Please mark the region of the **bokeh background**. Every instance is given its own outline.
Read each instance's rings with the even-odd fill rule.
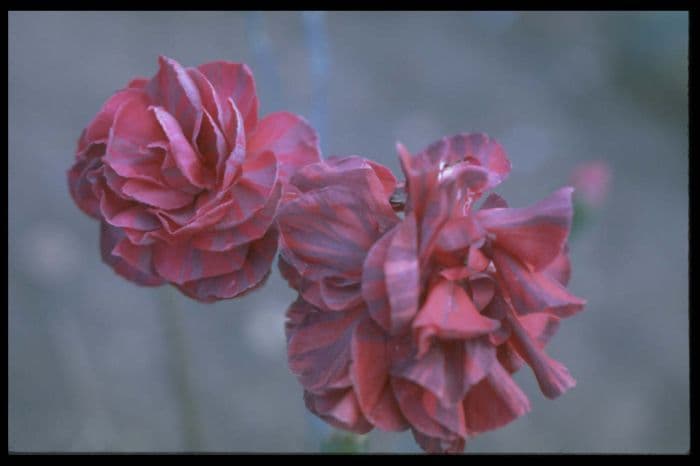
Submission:
[[[8,249],[9,323],[8,440],[12,451],[179,451],[314,452],[329,430],[304,410],[301,388],[287,368],[283,329],[284,311],[294,296],[276,271],[264,289],[238,300],[206,305],[196,303],[168,288],[141,288],[124,281],[99,260],[97,223],[81,213],[69,198],[65,173],[72,163],[76,139],[107,97],[137,75],[154,75],[159,53],[191,66],[218,59],[247,62],[256,74],[262,114],[283,108],[309,117],[320,131],[324,155],[364,155],[399,170],[394,144],[398,139],[415,152],[441,136],[463,131],[483,131],[502,141],[514,165],[511,176],[499,191],[515,206],[525,206],[567,183],[573,167],[589,159],[605,160],[613,170],[614,182],[606,203],[570,245],[574,270],[570,290],[589,300],[586,311],[566,321],[551,344],[551,355],[567,364],[579,385],[555,402],[542,397],[530,372],[522,369],[515,378],[532,399],[533,412],[502,429],[478,437],[466,446],[468,452],[686,452],[689,447],[688,315],[688,112],[687,89],[688,17],[686,12],[625,13],[405,12],[186,12],[9,12],[9,228]],[[373,452],[419,452],[409,434],[371,433],[367,448]]]

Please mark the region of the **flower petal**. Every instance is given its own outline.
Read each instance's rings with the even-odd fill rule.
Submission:
[[[466,444],[465,439],[456,436],[445,439],[435,437],[431,437],[423,434],[419,431],[415,429],[411,429],[414,438],[417,444],[425,451],[429,453],[462,453]]]
[[[492,367],[487,377],[472,388],[465,398],[463,404],[467,429],[471,433],[477,433],[492,430],[503,426],[509,423],[530,411],[530,402],[526,396],[500,364],[496,363]]]
[[[197,152],[201,155],[204,164],[214,173],[217,167],[224,162],[230,151],[229,146],[224,135],[221,131],[208,111],[204,111],[201,127],[196,139]]]
[[[100,219],[99,208],[99,200],[95,195],[93,185],[88,178],[88,174],[92,171],[101,169],[101,160],[96,157],[78,159],[67,173],[68,177],[69,191],[74,201],[79,208],[88,215],[94,218]],[[104,145],[99,145],[100,149],[104,150]]]
[[[367,255],[363,264],[362,281],[362,295],[366,304],[369,314],[374,321],[387,331],[391,329],[391,308],[388,296],[386,284],[386,276],[384,272],[384,264],[386,260],[388,249],[392,241],[395,230],[394,228],[386,233],[377,241],[371,247]]]
[[[433,143],[420,154],[429,158],[433,163],[451,165],[464,161],[480,165],[489,171],[489,183],[482,189],[491,189],[507,178],[511,168],[510,162],[500,144],[483,133],[463,133],[449,137],[445,137]]]
[[[351,339],[362,310],[358,308],[347,312],[324,312],[305,303],[306,315],[295,327],[289,329],[288,352],[288,361],[290,369],[298,378],[305,389],[314,392],[351,386],[349,368],[351,361]],[[296,306],[304,305],[297,302]]]
[[[335,272],[338,276],[355,279],[359,282],[366,252],[381,233],[380,224],[375,213],[370,211],[362,198],[346,187],[334,186],[307,193],[283,206],[278,213],[277,220],[279,224],[284,246],[283,253],[290,263],[296,266],[303,275],[319,278],[327,271]],[[286,254],[286,249],[294,255]]]
[[[122,258],[112,253],[112,252],[117,245],[124,241],[124,233],[119,229],[111,226],[105,222],[101,222],[100,246],[103,261],[112,267],[117,274],[135,283],[145,286],[158,286],[166,283],[163,279],[152,273],[146,273],[138,268],[132,266]],[[150,256],[149,248],[145,247],[133,246],[134,253],[138,252],[144,263],[150,261],[149,254]]]
[[[427,351],[430,340],[433,336],[443,339],[468,339],[485,335],[495,330],[500,326],[499,322],[481,315],[463,288],[452,281],[442,280],[431,288],[426,300],[412,324],[417,333],[419,354],[423,354]]]
[[[510,341],[518,353],[528,364],[532,368],[541,390],[545,396],[552,399],[556,398],[576,385],[575,381],[565,366],[548,356],[542,349],[542,345],[538,343],[513,313],[508,313],[506,319],[512,330],[512,337]],[[554,330],[549,329],[550,334],[541,336],[540,338],[548,338]]]
[[[192,185],[202,188],[211,187],[212,175],[207,176],[205,168],[199,159],[191,144],[187,139],[178,121],[162,107],[151,107],[163,131],[167,137],[170,147],[170,153],[177,165],[177,167]]]
[[[272,193],[263,207],[254,215],[242,222],[229,228],[221,230],[219,226],[213,229],[207,229],[195,235],[192,240],[195,247],[199,249],[211,251],[220,251],[227,250],[245,243],[256,240],[263,236],[271,226],[276,212],[281,193],[281,185],[277,184]]]
[[[239,269],[246,260],[248,249],[248,244],[225,251],[204,251],[193,247],[190,242],[177,244],[168,244],[164,242],[159,242],[153,245],[154,263],[159,275],[174,283],[182,285],[187,282],[227,274]]]
[[[199,130],[202,114],[202,103],[197,86],[185,69],[177,61],[160,55],[159,60],[159,69],[157,73],[145,87],[145,91],[156,106],[162,107],[165,112],[173,116],[181,128],[186,140],[192,141]]]
[[[305,391],[304,396],[305,404],[309,410],[317,415],[334,427],[352,432],[358,434],[364,434],[372,430],[373,426],[363,416],[355,395],[352,389],[343,389],[339,390],[333,390],[320,394],[316,394]]]
[[[143,180],[132,179],[126,181],[121,188],[121,192],[135,200],[152,206],[164,209],[176,209],[190,204],[193,200],[195,196],[180,191],[163,187]]]
[[[391,390],[389,379],[390,359],[387,336],[368,316],[364,316],[355,328],[351,344],[351,359],[350,374],[358,402],[365,416],[374,426],[387,431],[398,431],[405,430],[408,425],[400,410]]]
[[[384,269],[387,292],[391,308],[391,332],[396,333],[406,328],[410,323],[417,311],[421,280],[418,259],[416,222],[414,214],[410,213],[405,216],[403,221],[396,226],[387,253]]]
[[[369,202],[379,210],[386,211],[393,211],[388,201],[396,186],[396,180],[388,168],[358,156],[342,157],[330,157],[320,162],[306,165],[298,169],[290,179],[290,183],[303,192],[334,185],[343,185],[355,189],[359,195],[363,195]]]
[[[571,276],[571,265],[569,257],[569,252],[568,245],[565,244],[560,254],[547,266],[542,271],[543,273],[560,283],[563,287],[567,285]]]
[[[255,83],[252,72],[247,65],[243,64],[221,61],[217,61],[204,64],[197,67],[210,83],[214,89],[219,100],[220,108],[224,107],[224,102],[231,97],[242,116],[245,123],[245,131],[249,133],[253,131],[257,123],[258,103]],[[225,130],[231,125],[223,118],[222,126]]]
[[[506,290],[512,304],[518,315],[541,312],[547,312],[560,317],[568,317],[582,310],[586,301],[571,294],[558,282],[542,272],[532,272],[516,259],[498,249],[494,249],[492,255],[493,260],[498,273],[497,274],[502,289]]]
[[[80,141],[78,148],[78,152],[83,152],[91,144],[95,144],[106,143],[109,138],[110,130],[114,122],[115,116],[120,107],[135,97],[139,97],[143,95],[142,91],[128,88],[117,92],[108,99],[97,114],[88,125],[85,129]]]
[[[504,250],[516,257],[536,271],[541,270],[552,262],[561,252],[570,230],[573,210],[571,202],[572,188],[566,187],[557,191],[547,198],[530,207],[524,208],[501,208],[482,210],[476,214],[485,229],[495,236],[493,242],[495,246]]]
[[[155,215],[150,213],[146,207],[133,201],[123,199],[115,194],[107,186],[101,186],[98,188],[101,193],[100,200],[100,211],[105,222],[116,227],[123,227],[143,231],[149,231],[154,230],[160,227],[160,223]]]
[[[270,268],[277,251],[278,236],[276,229],[270,229],[262,238],[248,245],[248,253],[241,267],[231,273],[189,282],[177,287],[187,295],[202,302],[212,302],[218,300],[238,297],[254,290],[265,283],[270,273]]]
[[[419,385],[406,379],[398,377],[391,377],[391,385],[402,413],[413,428],[423,434],[431,437],[444,438],[449,437],[451,433],[440,423],[434,419],[435,397],[428,391]],[[424,398],[429,400],[428,407],[424,402]]]
[[[286,183],[296,170],[305,165],[320,161],[320,150],[318,146],[318,137],[313,129],[303,118],[288,112],[275,112],[260,120],[255,130],[248,138],[248,151],[254,153],[270,150],[274,153],[280,164],[280,179]]]

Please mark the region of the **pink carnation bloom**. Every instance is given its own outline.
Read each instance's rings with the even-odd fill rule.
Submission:
[[[478,210],[475,205],[485,191],[496,186],[507,176],[511,166],[499,144],[482,134],[464,134],[442,139],[415,157],[399,146],[406,181],[407,201],[403,218],[394,213],[389,202],[391,181],[386,172],[356,158],[353,167],[335,162],[310,165],[300,170],[291,182],[304,184],[295,199],[281,209],[278,220],[282,239],[280,269],[300,295],[288,312],[287,332],[289,365],[304,387],[307,407],[332,425],[362,434],[376,427],[390,432],[410,429],[421,447],[430,452],[462,452],[466,440],[481,432],[499,428],[530,411],[530,401],[510,376],[524,364],[530,365],[545,396],[555,398],[576,384],[563,365],[546,355],[544,348],[562,319],[581,310],[586,302],[566,291],[570,270],[565,243],[572,219],[571,188],[563,188],[541,202],[526,208],[508,208],[501,198],[491,194]]]
[[[577,196],[587,204],[592,207],[600,207],[604,202],[607,197],[612,177],[612,171],[608,163],[603,161],[590,161],[578,165],[574,170],[571,177],[571,183],[576,190]]]
[[[302,118],[287,112],[273,113],[258,121],[258,100],[252,74],[246,65],[220,61],[185,69],[173,59],[159,57],[159,72],[151,79],[137,78],[111,96],[83,132],[78,142],[75,163],[68,173],[70,191],[77,205],[87,214],[101,221],[101,246],[103,260],[122,276],[141,285],[152,286],[170,283],[192,298],[206,302],[238,296],[259,286],[267,278],[276,250],[278,234],[272,223],[285,183],[297,167],[320,160],[316,133]]]

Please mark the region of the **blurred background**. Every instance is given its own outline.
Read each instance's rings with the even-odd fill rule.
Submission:
[[[532,401],[532,412],[502,429],[479,436],[468,444],[466,452],[686,452],[689,447],[688,282],[688,108],[687,93],[688,13],[342,12],[321,13],[233,12],[9,12],[9,201],[8,322],[9,326],[8,439],[12,451],[177,451],[314,452],[330,430],[305,411],[301,387],[287,368],[283,327],[285,309],[294,297],[276,270],[265,288],[241,299],[201,305],[166,287],[151,289],[129,284],[99,260],[98,223],[81,213],[69,197],[65,172],[72,165],[77,137],[107,98],[135,76],[153,76],[160,53],[189,66],[221,59],[248,63],[255,73],[262,114],[287,109],[310,118],[320,133],[324,155],[363,155],[400,171],[393,144],[399,139],[414,153],[444,135],[467,131],[485,132],[501,141],[514,164],[510,178],[497,190],[514,206],[526,206],[568,182],[575,166],[590,159],[604,161],[614,176],[607,198],[572,241],[572,292],[588,300],[587,310],[565,322],[551,344],[550,355],[566,364],[579,385],[556,401],[544,399],[528,369],[515,376]],[[410,435],[374,432],[366,440],[371,452],[419,452]]]

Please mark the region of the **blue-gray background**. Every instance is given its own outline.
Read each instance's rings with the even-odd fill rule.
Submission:
[[[590,159],[605,159],[614,170],[615,181],[606,206],[572,245],[573,292],[588,299],[588,310],[565,322],[551,345],[551,355],[567,364],[579,386],[556,401],[544,400],[527,369],[516,376],[533,401],[533,412],[502,429],[476,438],[467,447],[471,452],[684,452],[689,446],[688,330],[687,13],[436,13],[362,12],[329,14],[217,12],[135,12],[131,13],[13,12],[9,14],[9,312],[8,441],[14,451],[316,451],[325,429],[305,412],[299,384],[287,369],[283,331],[284,310],[294,295],[275,272],[265,289],[241,299],[209,305],[195,303],[169,289],[139,288],[120,278],[99,261],[98,224],[81,213],[68,196],[65,172],[72,163],[76,139],[107,97],[137,75],[152,76],[161,53],[190,66],[218,59],[247,62],[256,74],[262,114],[284,108],[312,118],[320,130],[325,155],[364,155],[399,170],[393,144],[399,139],[415,152],[442,135],[463,131],[484,131],[502,141],[513,163],[512,175],[499,191],[516,207],[533,202],[566,183],[575,164]],[[408,434],[371,433],[369,451],[418,451]]]

